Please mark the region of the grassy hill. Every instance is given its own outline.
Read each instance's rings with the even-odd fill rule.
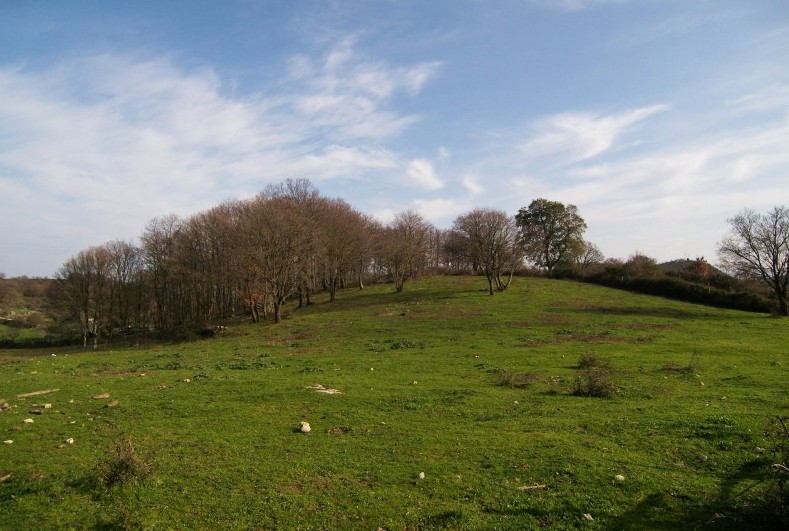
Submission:
[[[487,296],[482,278],[438,277],[407,284],[402,294],[385,285],[341,293],[333,304],[325,301],[291,314],[282,324],[238,324],[212,339],[190,343],[83,352],[76,350],[0,351],[0,395],[11,407],[0,413],[0,431],[6,443],[0,449],[0,529],[104,528],[401,529],[610,529],[765,528],[748,502],[765,484],[753,485],[776,458],[764,430],[771,416],[787,414],[788,322],[763,315],[714,309],[567,281],[519,278],[506,293]],[[300,421],[310,422],[310,433],[299,432]]]

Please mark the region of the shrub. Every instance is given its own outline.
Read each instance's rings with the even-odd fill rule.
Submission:
[[[616,387],[611,377],[611,371],[607,368],[594,366],[584,369],[582,369],[574,381],[572,393],[577,396],[583,396],[603,398],[612,398],[616,393]]]
[[[603,367],[604,365],[595,354],[589,353],[583,353],[578,362],[578,367],[582,369],[588,369],[594,367]]]

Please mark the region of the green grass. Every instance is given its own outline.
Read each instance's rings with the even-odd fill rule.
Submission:
[[[32,352],[0,351],[0,396],[13,406],[0,414],[1,437],[15,442],[0,445],[0,486],[0,529],[112,528],[393,529],[632,529],[743,528],[736,512],[769,461],[769,444],[763,433],[770,416],[789,413],[786,382],[789,363],[789,321],[756,314],[714,309],[565,281],[516,279],[509,291],[489,297],[481,278],[440,277],[409,283],[400,295],[387,285],[343,292],[333,304],[318,297],[318,305],[294,312],[282,324],[239,324],[211,340],[143,348],[110,346],[93,353],[66,349]],[[583,358],[605,367],[617,391],[609,399],[572,395]],[[112,465],[123,471],[118,481],[103,481]],[[60,390],[23,399],[16,395],[46,389]],[[318,385],[342,391],[332,396],[309,388]],[[30,414],[34,404],[52,403],[41,415]],[[312,424],[310,434],[297,432],[302,419]],[[92,399],[105,391],[110,399]]]

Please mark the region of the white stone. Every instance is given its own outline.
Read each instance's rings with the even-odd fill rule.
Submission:
[[[74,444],[74,440],[73,438],[69,438],[64,441],[68,444]]]
[[[425,474],[424,472],[420,472],[418,475],[418,479],[422,480],[425,479]]]
[[[622,482],[625,481],[625,477],[623,475],[619,474],[617,475],[616,475],[614,479],[618,482]]]
[[[4,444],[13,444],[13,440],[12,440],[8,439],[10,440],[3,440]]]
[[[304,433],[308,433],[311,431],[311,427],[308,422],[304,421],[302,421],[299,428],[300,432]]]
[[[34,421],[32,418],[27,418],[26,420],[25,418],[23,422],[27,424],[31,424],[35,422]]]

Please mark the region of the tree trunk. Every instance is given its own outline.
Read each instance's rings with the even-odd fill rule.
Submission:
[[[778,295],[779,311],[779,315],[784,316],[789,316],[789,302],[786,296],[782,296]]]
[[[274,323],[280,323],[282,318],[282,307],[284,300],[277,297],[274,301]]]

